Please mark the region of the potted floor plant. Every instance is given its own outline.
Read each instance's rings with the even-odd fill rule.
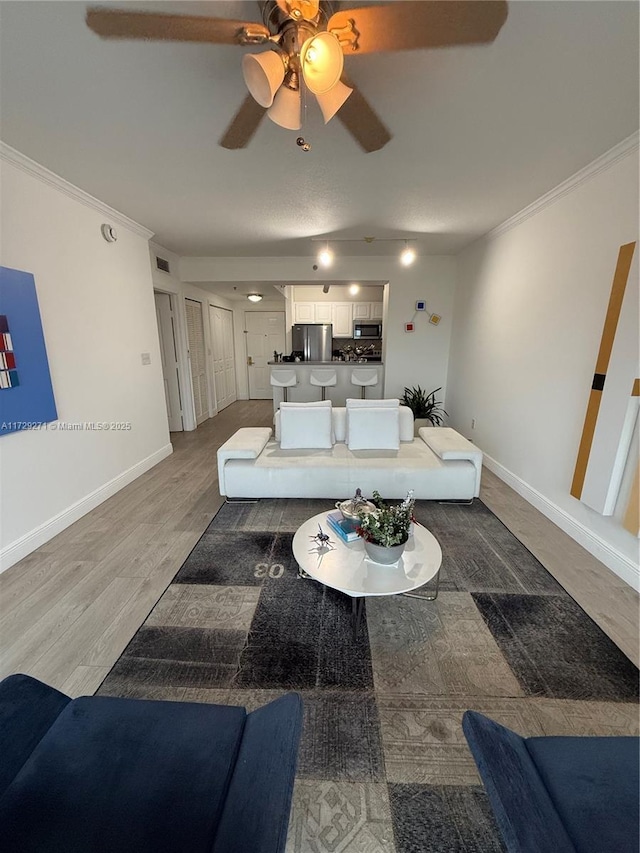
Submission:
[[[412,491],[408,494],[406,499],[400,505],[390,506],[384,503],[378,491],[373,491],[373,499],[376,509],[360,516],[359,525],[357,531],[364,541],[364,547],[367,554],[374,562],[384,564],[392,564],[399,560],[410,534],[410,529],[413,518],[413,510],[415,502]]]
[[[441,401],[437,400],[435,396],[441,389],[441,386],[429,393],[425,392],[419,385],[410,389],[405,386],[402,402],[412,410],[414,418],[414,435],[418,436],[420,427],[427,426],[441,426],[443,423],[443,416],[449,416],[442,406]]]

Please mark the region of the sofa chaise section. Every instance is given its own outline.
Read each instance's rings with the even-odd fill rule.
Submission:
[[[4,765],[0,795],[0,834],[3,850],[25,853],[148,853],[284,853],[301,723],[301,700],[297,694],[289,694],[249,714],[241,707],[86,696],[74,700],[25,675],[14,675],[0,683],[0,752],[9,759]]]

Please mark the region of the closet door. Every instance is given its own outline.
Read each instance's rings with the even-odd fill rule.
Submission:
[[[236,376],[234,344],[233,323],[233,314],[230,310],[222,309],[223,325],[223,342],[224,364],[225,380],[227,405],[235,401],[237,397],[236,386]]]
[[[210,322],[212,342],[212,356],[216,403],[218,412],[236,400],[236,376],[233,329],[233,314],[229,310],[210,305]]]
[[[202,305],[199,301],[185,299],[190,366],[195,410],[196,421],[198,425],[208,417],[207,383],[206,370],[205,344]]]

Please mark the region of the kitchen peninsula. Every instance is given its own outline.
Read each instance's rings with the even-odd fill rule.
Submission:
[[[308,402],[320,400],[322,388],[311,384],[310,380],[312,369],[335,369],[337,384],[326,388],[326,399],[331,400],[334,406],[344,406],[347,398],[361,397],[361,386],[352,384],[351,379],[354,369],[376,372],[377,384],[366,387],[366,396],[371,399],[382,398],[384,389],[384,364],[380,361],[360,363],[356,361],[333,361],[268,362],[270,371],[292,370],[296,373],[297,385],[288,388],[288,402]],[[273,386],[274,412],[283,400],[283,388]]]

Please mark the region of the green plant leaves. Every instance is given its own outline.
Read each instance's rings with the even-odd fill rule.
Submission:
[[[415,419],[426,419],[431,421],[434,426],[439,426],[443,424],[444,416],[449,416],[442,406],[441,401],[435,399],[436,392],[442,391],[440,387],[427,394],[419,385],[410,389],[406,387],[404,390],[403,401],[412,411]]]

